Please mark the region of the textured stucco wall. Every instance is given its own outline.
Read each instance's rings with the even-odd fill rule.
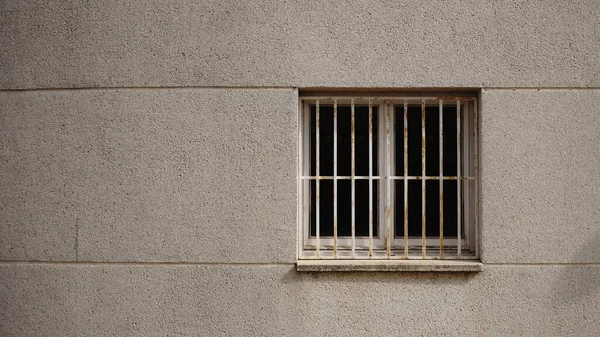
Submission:
[[[449,336],[598,336],[600,318],[600,1],[359,1],[347,4],[335,1],[0,1],[0,336],[139,336],[218,335],[361,336],[430,335]],[[296,273],[294,266],[296,255],[296,190],[298,89],[315,87],[392,88],[481,88],[481,248],[484,271],[478,274],[410,273]]]

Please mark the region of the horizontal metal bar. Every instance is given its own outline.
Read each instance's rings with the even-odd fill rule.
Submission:
[[[334,100],[343,101],[348,100],[349,103],[352,98],[356,101],[366,101],[373,100],[371,101],[389,100],[392,102],[405,100],[410,101],[415,101],[419,103],[423,100],[428,100],[435,101],[437,107],[438,100],[456,101],[456,99],[467,100],[475,100],[475,97],[471,95],[468,96],[430,96],[426,97],[420,96],[302,96],[300,100],[329,100],[333,101]]]
[[[315,179],[324,180],[332,180],[335,178],[332,176],[302,176],[301,179],[306,180],[317,180]],[[466,177],[466,176],[461,177],[451,176],[444,176],[441,180],[475,180],[475,177],[471,176]],[[406,179],[409,180],[422,180],[423,176],[407,176]],[[425,180],[440,180],[440,176],[425,176]],[[337,176],[336,179],[341,180],[350,180],[353,178],[350,176]],[[403,180],[406,178],[403,176],[390,176],[390,180]],[[359,180],[367,180],[370,178],[367,176],[355,176],[354,179]],[[387,177],[373,176],[372,179],[376,180],[380,179],[384,179]]]
[[[419,253],[414,249],[410,248],[408,257],[405,257],[402,251],[398,250],[392,250],[389,257],[385,254],[380,254],[386,251],[375,251],[371,259],[376,260],[441,260],[438,249],[428,248],[430,254],[423,257],[420,253],[421,250],[419,246]],[[368,249],[356,249],[355,254],[356,257],[352,257],[350,249],[339,249],[337,259],[346,260],[364,260],[368,255]],[[472,260],[476,259],[475,255],[467,255],[463,253],[462,255],[458,256],[456,250],[445,248],[445,255],[444,260]],[[300,259],[331,259],[333,256],[332,251],[322,252],[320,257],[311,254],[311,250],[304,250],[305,254],[300,257]]]
[[[318,179],[323,180],[333,180],[334,176],[318,176],[320,177],[314,176],[304,176],[300,178],[306,180],[314,180],[318,178]],[[351,180],[351,176],[337,176],[338,181],[339,180]],[[367,180],[370,178],[367,176],[355,176],[354,179],[360,179]],[[374,176],[373,175],[372,179],[383,179],[386,177]]]

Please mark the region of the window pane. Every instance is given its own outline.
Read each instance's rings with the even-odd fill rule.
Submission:
[[[368,160],[369,156],[369,119],[368,106],[355,106],[355,147],[356,169],[355,174],[359,176],[369,176],[369,164]],[[377,175],[377,166],[378,155],[377,151],[378,135],[378,123],[377,108],[373,106],[373,149],[372,155],[373,175]]]
[[[396,180],[395,183],[395,237],[404,237],[404,180]],[[409,208],[409,214],[412,210]],[[413,204],[410,204],[409,207],[411,206]]]
[[[396,239],[404,237],[404,224],[405,184],[408,191],[406,201],[407,206],[408,234],[412,240],[422,238],[422,204],[423,200],[421,175],[425,174],[428,178],[425,182],[426,234],[429,238],[428,245],[437,246],[440,233],[440,186],[443,182],[444,238],[455,239],[457,235],[457,180],[439,180],[440,170],[440,141],[443,145],[443,176],[457,176],[457,125],[455,101],[446,100],[443,110],[443,132],[440,136],[439,108],[437,99],[428,99],[425,114],[425,172],[422,172],[422,116],[420,98],[411,99],[407,111],[407,153],[404,152],[404,106],[401,99],[394,100],[392,133],[392,176],[404,176],[404,161],[407,161],[407,175],[417,179],[396,179],[391,182],[393,210],[393,223]],[[373,176],[386,173],[379,170],[380,160],[378,149],[385,151],[385,142],[381,148],[378,143],[385,138],[385,130],[380,129],[379,123],[384,121],[378,115],[379,106],[373,106],[372,124],[373,128],[372,149],[369,148],[369,109],[364,100],[355,106],[355,125],[351,124],[351,109],[349,98],[338,98],[337,121],[337,174],[340,178],[337,182],[337,209],[333,209],[334,198],[333,179],[320,179],[320,236],[329,240],[325,245],[329,245],[333,234],[333,217],[337,214],[337,236],[344,241],[337,243],[347,249],[352,232],[352,181],[348,179],[351,175],[352,133],[353,127],[355,136],[355,175],[363,178],[369,175],[369,152],[372,151]],[[320,108],[320,176],[334,176],[333,100],[322,98]],[[369,181],[365,179],[355,179],[355,233],[357,238],[367,238],[369,234]],[[378,197],[388,183],[384,178],[373,180],[372,211],[373,237],[380,235],[379,217],[386,200]],[[316,107],[313,103],[310,107],[309,139],[310,143],[306,156],[310,159],[310,176],[316,175]],[[309,235],[314,238],[316,233],[316,182],[312,178],[309,183]],[[463,155],[470,159],[473,153],[462,150]],[[470,196],[471,188],[462,192],[464,197]],[[420,242],[410,241],[420,248]],[[321,246],[321,249],[331,249],[331,246]],[[470,130],[462,130],[463,136]],[[466,137],[467,146],[472,146]],[[465,119],[465,110],[461,110]]]
[[[321,180],[320,183],[320,236],[333,236],[333,180]],[[310,185],[311,202],[310,217],[310,236],[316,236],[316,192],[315,194],[316,181],[311,180]]]
[[[409,236],[416,236],[421,237],[422,201],[421,200],[422,195],[421,190],[422,188],[420,180],[410,180],[408,183],[408,214]]]
[[[426,181],[426,236],[435,236],[439,237],[439,207],[440,203],[439,198],[439,181],[428,180],[430,181]],[[450,224],[445,222],[445,224],[451,225]],[[446,232],[445,236],[448,234]]]
[[[426,176],[439,176],[439,107],[426,107],[426,127],[425,129],[426,133]]]
[[[349,106],[338,106],[337,142],[338,147],[337,152],[337,157],[338,161],[337,164],[338,176],[351,176],[351,110]]]
[[[368,237],[369,233],[369,213],[368,198],[369,184],[368,180],[356,180],[356,205],[355,222],[356,236],[363,236]],[[378,235],[378,212],[377,207],[378,185],[376,180],[373,180],[373,201],[372,205],[373,215],[373,235],[374,237]]]
[[[422,167],[421,158],[421,142],[422,138],[421,133],[421,110],[420,106],[413,106],[408,106],[408,175],[413,176],[420,176]]]
[[[333,107],[330,105],[320,105],[320,142],[319,146],[320,154],[320,176],[329,176],[333,175]],[[316,175],[316,109],[315,105],[311,105],[310,132],[310,138],[311,148],[310,159],[311,169],[310,171],[312,176]]]
[[[444,139],[443,149],[444,155],[443,171],[445,176],[456,176],[457,172],[456,168],[457,160],[457,155],[456,140],[457,136],[456,129],[456,106],[450,106],[448,107],[444,107],[443,135]]]
[[[404,105],[396,105],[395,108],[394,133],[395,155],[395,171],[394,175],[399,176],[404,176]]]
[[[447,180],[444,183],[444,237],[457,237],[457,230],[456,226],[457,222],[457,181]]]
[[[337,206],[338,214],[338,236],[351,236],[351,180],[339,180],[337,184],[338,184],[338,208]]]
[[[355,213],[355,222],[356,236],[369,236],[368,180],[355,180],[355,187],[356,206]],[[320,236],[333,236],[333,180],[320,180]],[[351,180],[338,180],[338,236],[351,236]],[[310,217],[310,236],[316,236],[316,197],[315,190],[316,184],[315,180],[311,180],[310,185],[311,202]],[[373,235],[378,236],[378,213],[377,209],[378,191],[378,185],[376,179],[373,182]]]

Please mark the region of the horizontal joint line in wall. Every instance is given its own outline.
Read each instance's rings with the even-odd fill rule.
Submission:
[[[139,87],[133,86],[129,87],[125,86],[123,87],[68,87],[60,88],[62,87],[40,88],[10,88],[0,89],[0,92],[17,92],[40,91],[88,91],[101,90],[105,91],[112,90],[165,90],[198,89],[224,89],[247,90],[255,90],[284,89],[289,90],[298,88],[291,86],[143,86]]]
[[[151,266],[149,265],[164,266],[291,266],[295,265],[295,262],[285,263],[281,263],[275,262],[271,263],[267,262],[263,263],[251,262],[164,262],[122,262],[100,261],[37,261],[15,260],[0,260],[0,264],[47,264],[51,265],[53,264],[76,265],[123,265],[127,266],[144,265]]]
[[[150,90],[183,89],[244,89],[248,90],[257,89],[299,89],[299,86],[199,86],[126,86],[106,87],[98,86],[74,87],[20,88],[1,88],[0,92],[17,92],[40,91],[72,91],[95,90]],[[574,90],[600,90],[600,87],[513,87],[499,87],[479,87],[474,89],[489,90]],[[393,89],[401,90],[409,88],[414,89],[426,89],[439,88],[434,86],[422,87],[406,87],[400,86]],[[334,88],[343,89],[346,87],[328,86],[322,88]],[[371,90],[372,87],[358,88],[360,89]]]
[[[246,263],[242,262],[138,262],[112,262],[90,261],[37,261],[15,260],[0,260],[0,264],[43,264],[54,265],[58,264],[69,265],[112,265],[135,266],[294,266],[297,262],[283,263],[254,263],[250,262]],[[504,263],[485,263],[484,261],[483,266],[583,266],[587,265],[592,266],[600,266],[600,262],[557,262],[553,263],[545,262]]]

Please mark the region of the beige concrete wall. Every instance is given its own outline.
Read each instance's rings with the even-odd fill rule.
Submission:
[[[3,336],[221,336],[542,336],[597,336],[600,304],[600,269],[596,266],[541,265],[535,266],[487,266],[484,272],[472,275],[373,273],[338,273],[298,274],[292,265],[211,265],[90,265],[20,264],[0,265],[0,305],[11,310],[0,310],[0,322]]]
[[[12,260],[144,261],[199,262],[294,262],[296,255],[296,179],[298,95],[293,89],[190,89],[112,90],[0,92],[3,152],[0,164],[3,211],[0,221],[0,258]]]
[[[101,2],[67,1],[3,1],[0,6],[2,28],[0,32],[0,84],[1,88],[152,86],[205,86],[394,87],[567,86],[582,87],[600,85],[600,51],[598,22],[600,6],[597,0],[574,1],[466,0],[416,2],[403,0],[341,2],[333,0],[301,1],[214,1],[109,0]]]
[[[128,1],[82,2],[2,1],[0,9],[0,336],[218,336],[324,336],[420,335],[459,336],[597,336],[600,323],[600,107],[600,1],[444,1],[419,2],[249,1]],[[481,88],[481,247],[484,272],[477,274],[414,273],[295,273],[297,215],[296,196],[298,89],[315,87],[396,88]]]

